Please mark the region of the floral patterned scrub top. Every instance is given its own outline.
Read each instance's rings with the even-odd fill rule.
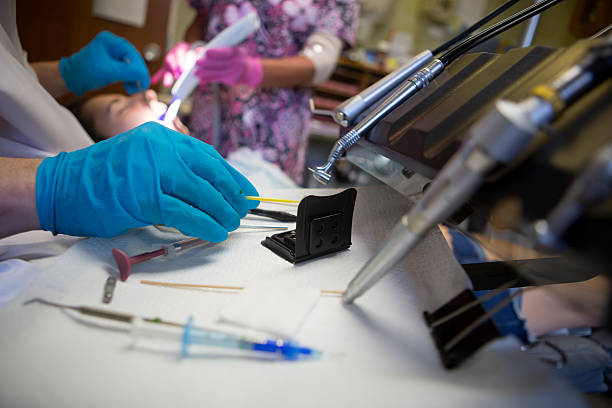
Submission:
[[[199,88],[195,93],[190,124],[192,135],[215,146],[224,157],[243,146],[262,153],[264,159],[275,164],[297,183],[302,183],[310,119],[309,100],[312,91],[306,87],[286,88],[252,88],[245,86],[227,86],[223,84],[213,84]],[[309,36],[316,32],[326,32],[334,35],[350,45],[354,44],[358,20],[359,6],[355,0],[189,0],[192,7],[208,18],[208,25],[201,39],[208,41],[225,28],[250,11],[256,10],[262,23],[261,28],[239,46],[249,55],[264,58],[280,58],[294,56],[300,52]]]

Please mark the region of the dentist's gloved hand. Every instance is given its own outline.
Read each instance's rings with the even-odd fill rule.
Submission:
[[[123,82],[126,90],[131,95],[139,90],[138,81],[143,89],[148,89],[150,80],[148,69],[140,54],[130,42],[107,31],[102,31],[91,42],[79,51],[71,56],[62,58],[59,64],[60,73],[70,91],[79,96],[87,91],[97,89],[115,82]]]
[[[165,57],[164,66],[153,75],[150,83],[155,84],[163,78],[163,84],[165,87],[169,87],[173,85],[174,81],[178,79],[182,73],[182,68],[186,61],[190,46],[188,42],[180,42],[170,50]]]
[[[225,161],[210,145],[166,128],[158,123],[148,122],[136,128],[86,148],[45,159],[38,168],[36,179],[36,204],[41,228],[52,232],[80,236],[92,236],[111,237],[121,234],[131,228],[154,224],[161,224],[179,229],[183,234],[218,243],[226,238],[228,233],[237,228],[241,218],[259,203],[245,199],[244,195],[259,195],[249,181]]]
[[[195,74],[200,80],[200,84],[215,83],[222,83],[230,85],[246,85],[252,87],[256,87],[262,82],[263,76],[263,68],[261,58],[248,56],[238,48],[232,47],[222,47],[218,48],[212,48],[206,51],[205,55],[196,62],[197,67]]]

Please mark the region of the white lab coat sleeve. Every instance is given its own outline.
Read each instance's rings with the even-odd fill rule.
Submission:
[[[91,145],[93,142],[72,114],[58,103],[40,84],[34,72],[25,60],[26,54],[22,49],[16,34],[14,15],[14,1],[1,2],[0,11],[2,15],[0,31],[0,84],[0,156],[9,157],[42,157],[62,151],[71,151]],[[12,14],[12,22],[6,19]]]

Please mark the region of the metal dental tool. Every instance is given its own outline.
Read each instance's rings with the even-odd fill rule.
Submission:
[[[144,89],[139,81],[138,80],[137,84],[139,91],[148,107],[152,110],[151,100],[148,97]]]
[[[265,217],[273,219],[284,222],[297,222],[297,216],[293,214],[287,212],[279,211],[268,210],[256,208],[249,210],[249,214],[257,215],[258,216]]]
[[[152,109],[151,101],[150,100],[147,96],[145,91],[140,81],[137,81],[136,83],[138,90],[138,94],[139,92],[142,96],[147,105]],[[129,64],[131,63],[130,59],[126,57],[125,60],[126,63]]]
[[[509,165],[526,152],[541,145],[547,139],[541,136],[540,130],[545,127],[568,106],[593,87],[612,74],[612,37],[606,42],[595,44],[584,59],[564,72],[549,85],[536,86],[529,97],[517,103],[501,100],[468,131],[468,138],[462,148],[450,159],[427,189],[424,195],[400,221],[376,253],[350,282],[343,298],[346,303],[351,303],[371,287],[422,240],[430,228],[445,220],[475,193],[484,182],[487,175],[496,167]]]
[[[612,142],[601,150],[575,179],[570,186],[559,203],[555,206],[546,219],[537,221],[532,225],[536,240],[538,244],[552,250],[561,250],[564,246],[561,237],[584,211],[598,202],[612,195]]]
[[[113,276],[109,276],[106,281],[104,286],[103,297],[103,303],[110,303],[112,300],[113,295],[116,284],[117,279]]]
[[[533,16],[538,14],[562,0],[543,0],[484,30],[468,38],[441,55],[438,59],[434,59],[411,76],[388,97],[361,121],[334,144],[326,163],[313,169],[309,168],[315,179],[323,184],[328,184],[331,178],[333,170],[337,162],[349,148],[355,144],[361,137],[371,131],[373,127],[391,112],[426,86],[434,79],[452,62],[461,55],[483,42]]]

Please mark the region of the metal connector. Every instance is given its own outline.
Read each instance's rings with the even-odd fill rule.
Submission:
[[[385,95],[412,75],[433,59],[432,51],[426,50],[414,56],[406,63],[397,69],[387,75],[356,95],[339,104],[333,111],[333,119],[341,126],[346,127],[357,118],[358,115],[378,101]]]

